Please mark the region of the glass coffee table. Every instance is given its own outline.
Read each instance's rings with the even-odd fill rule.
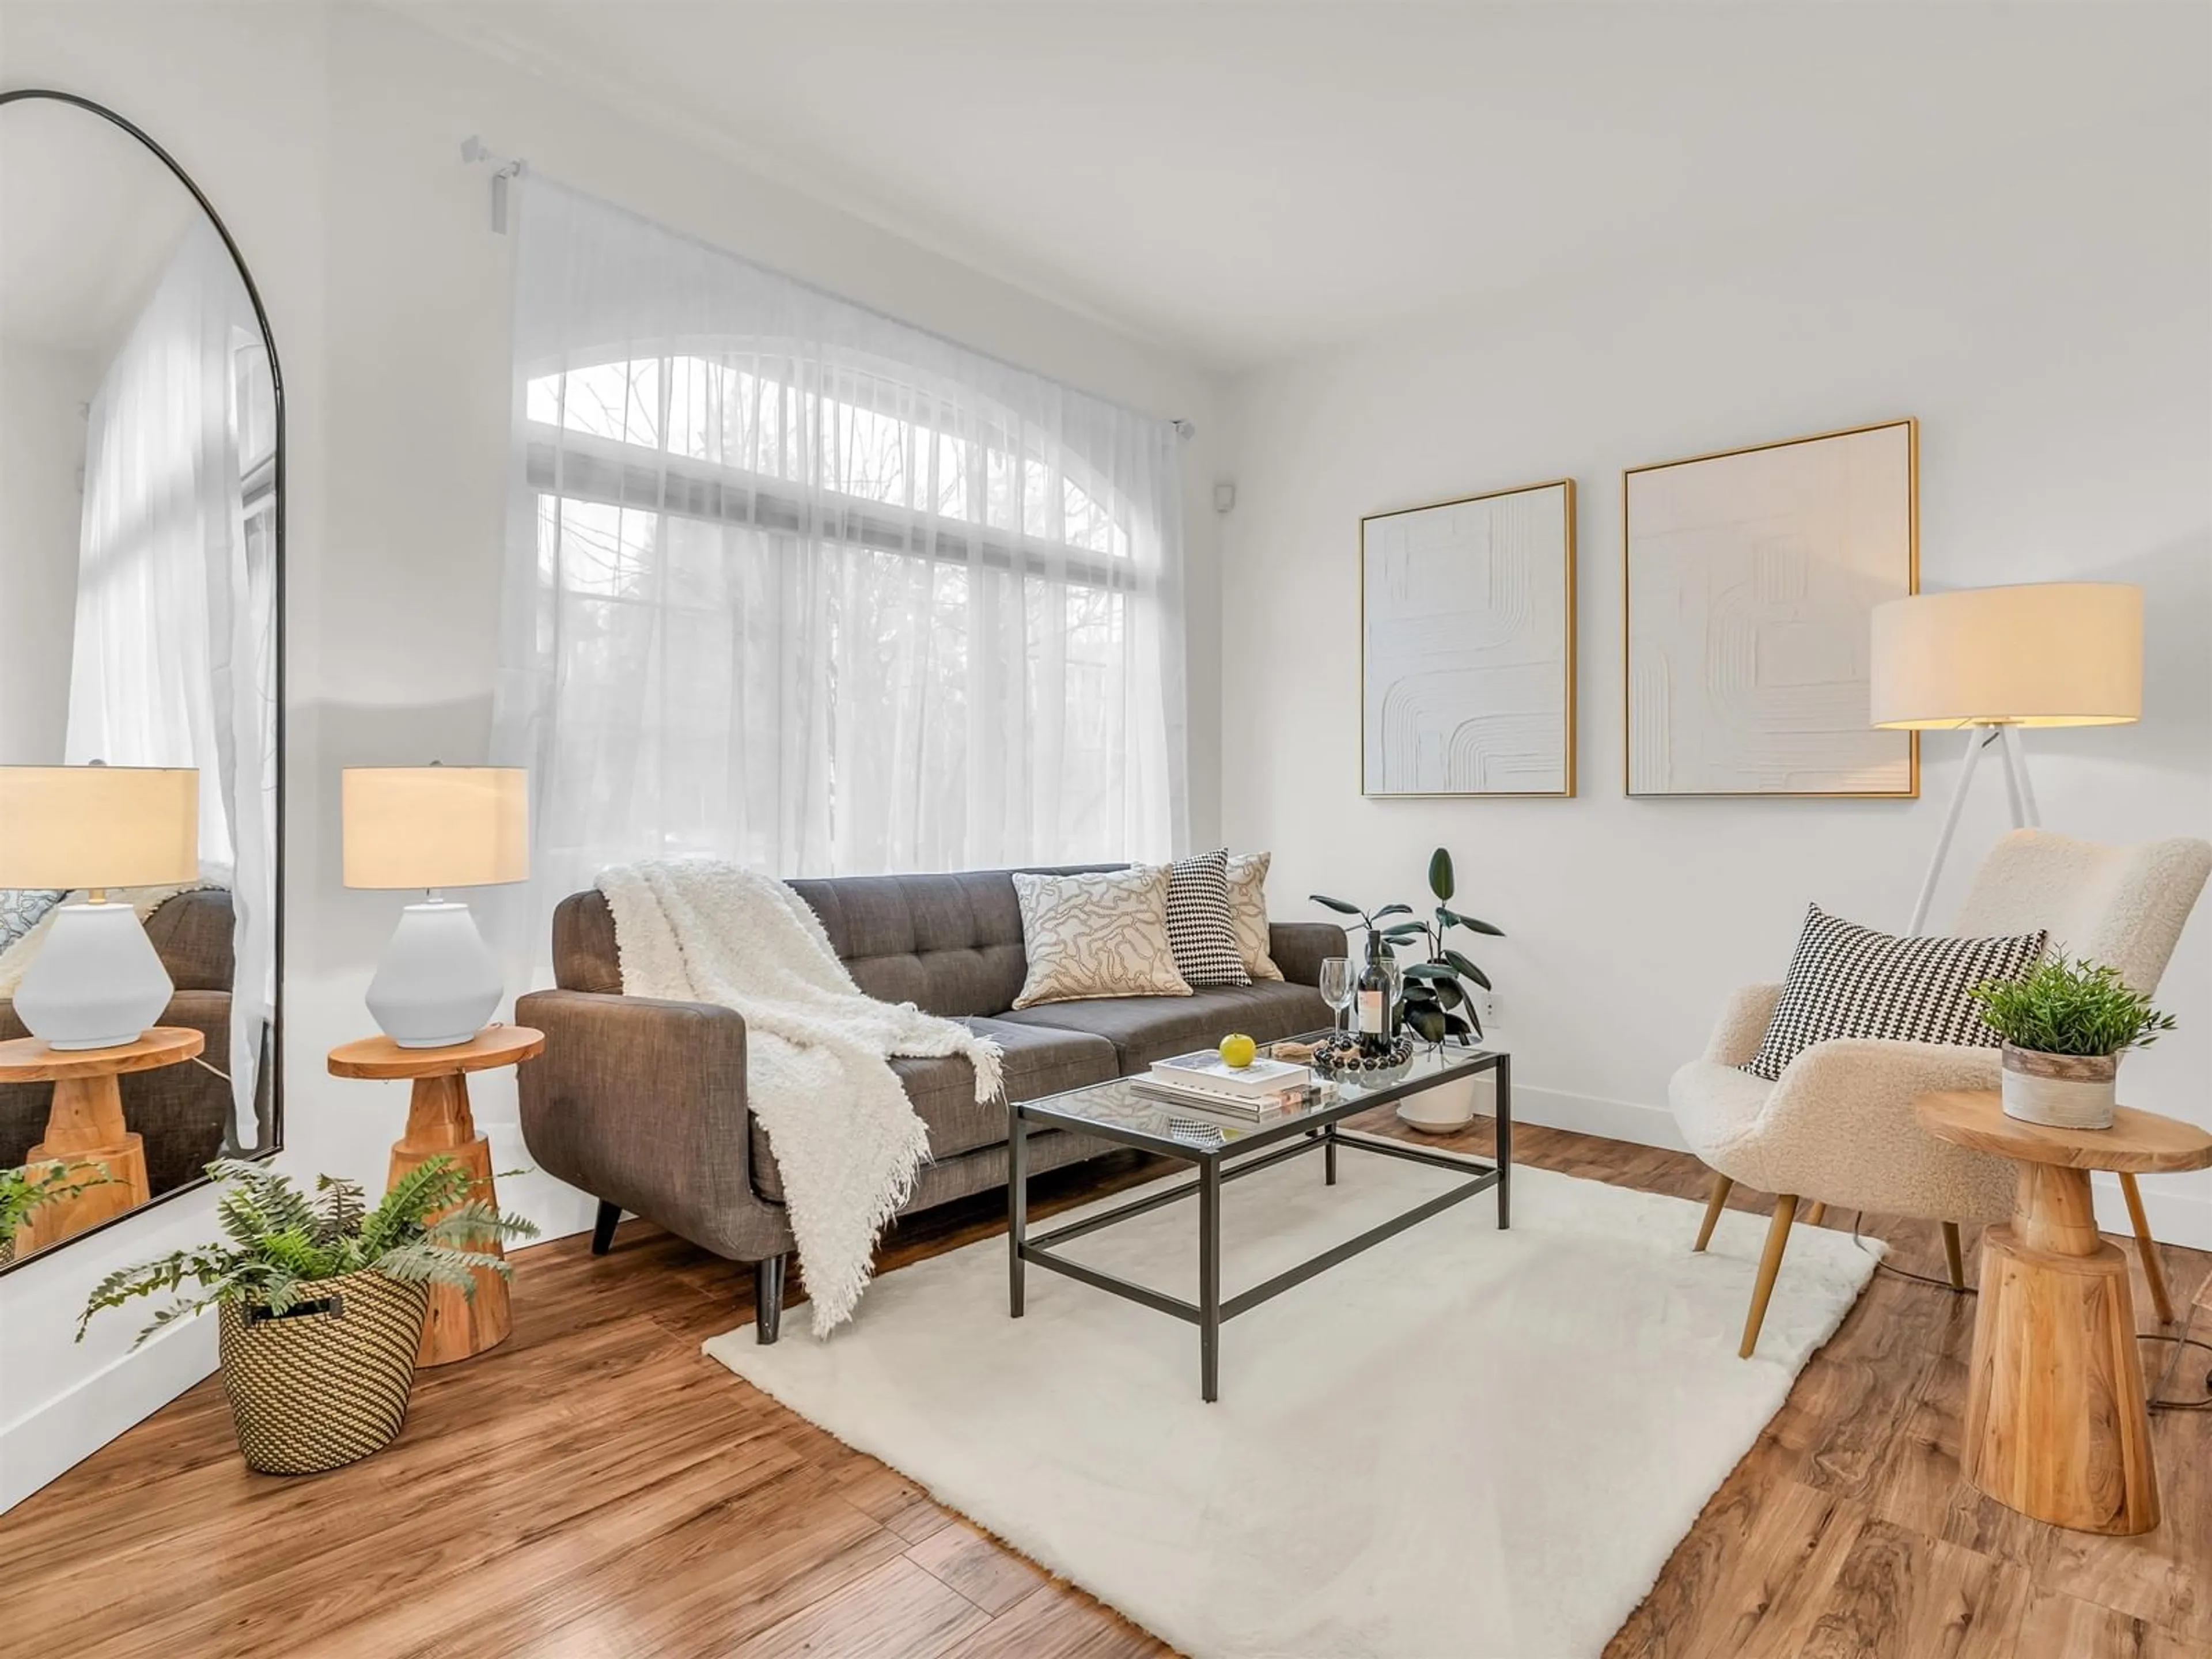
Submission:
[[[1219,1334],[1222,1323],[1461,1202],[1495,1188],[1498,1228],[1510,1226],[1510,1056],[1501,1050],[1456,1048],[1419,1048],[1404,1066],[1379,1075],[1330,1081],[1299,1108],[1257,1121],[1146,1095],[1125,1078],[1033,1100],[1009,1103],[1010,1192],[1010,1316],[1019,1318],[1024,1312],[1024,1271],[1032,1263],[1199,1326],[1202,1399],[1217,1400]],[[1224,1182],[1309,1153],[1321,1152],[1325,1184],[1335,1185],[1340,1149],[1387,1156],[1463,1174],[1468,1179],[1376,1226],[1231,1297],[1221,1296],[1221,1191]],[[1191,1164],[1196,1177],[1182,1184],[1032,1237],[1027,1229],[1027,1135],[1032,1124],[1069,1131]],[[1054,1254],[1055,1246],[1194,1194],[1197,1199],[1200,1300],[1190,1303]],[[1442,1152],[1340,1127],[1344,1120],[1441,1084],[1485,1072],[1496,1076],[1496,1160]],[[1329,1034],[1321,1031],[1296,1040],[1316,1042]]]

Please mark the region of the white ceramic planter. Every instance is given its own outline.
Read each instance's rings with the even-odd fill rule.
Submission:
[[[1406,1098],[1397,1108],[1398,1118],[1411,1127],[1428,1133],[1446,1133],[1465,1127],[1477,1115],[1495,1115],[1495,1073],[1486,1071],[1443,1082]]]
[[[2115,1116],[2118,1056],[2081,1056],[2057,1054],[2019,1048],[2007,1043],[2002,1052],[2001,1100],[2005,1114],[2016,1119],[2047,1127],[2073,1129],[2111,1128]]]

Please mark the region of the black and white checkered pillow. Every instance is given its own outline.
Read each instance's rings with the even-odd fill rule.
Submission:
[[[1167,905],[1170,942],[1177,970],[1193,988],[1251,984],[1239,947],[1230,904],[1226,849],[1179,860],[1170,865]]]
[[[1968,992],[1984,980],[2017,978],[2034,964],[2045,949],[2046,933],[1981,938],[1886,935],[1828,915],[1810,905],[1776,1009],[1758,1052],[1741,1069],[1759,1078],[1774,1080],[1800,1052],[1819,1042],[1846,1036],[1995,1047],[2000,1039],[1984,1022]]]

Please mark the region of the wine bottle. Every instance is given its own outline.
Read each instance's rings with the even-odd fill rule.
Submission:
[[[1376,948],[1379,941],[1371,942],[1367,961],[1357,986],[1356,1031],[1361,1052],[1370,1056],[1382,1054],[1388,1048],[1389,1040],[1390,999],[1387,951]]]

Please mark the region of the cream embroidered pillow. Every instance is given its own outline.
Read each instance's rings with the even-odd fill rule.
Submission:
[[[1164,866],[1139,866],[1125,871],[1067,875],[1016,872],[1012,875],[1023,921],[1028,977],[1013,1006],[1018,1009],[1048,1002],[1122,996],[1193,994],[1176,965],[1168,928],[1169,869]]]
[[[1270,933],[1264,886],[1271,860],[1271,853],[1231,854],[1227,861],[1230,908],[1238,949],[1245,970],[1252,981],[1282,981],[1283,975],[1269,954]]]

